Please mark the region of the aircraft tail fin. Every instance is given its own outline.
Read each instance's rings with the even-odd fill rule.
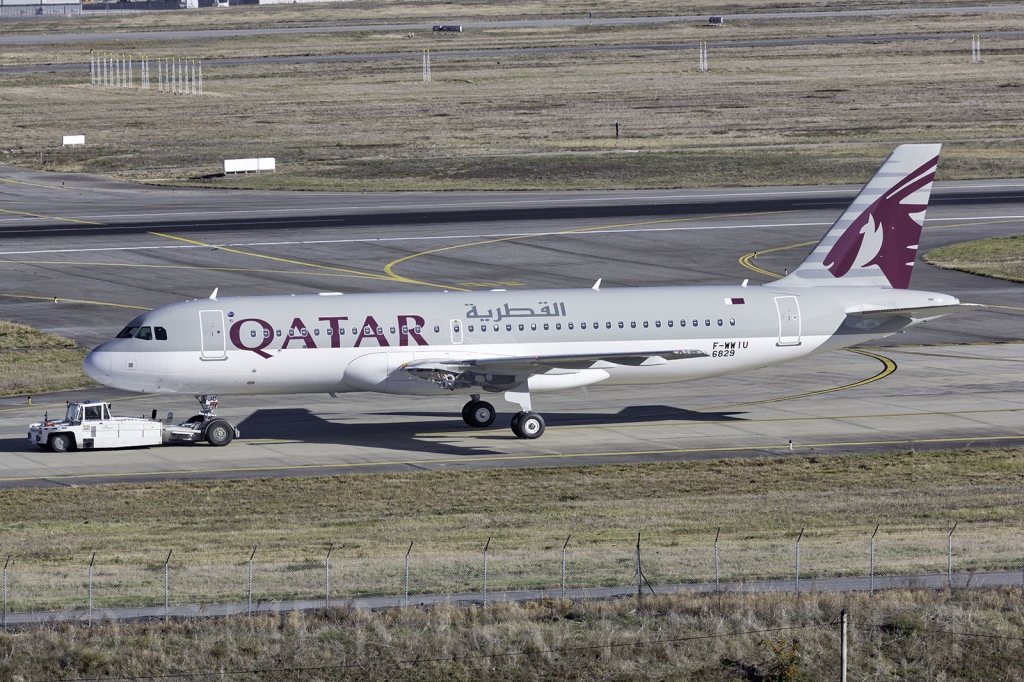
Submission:
[[[896,148],[800,266],[778,283],[787,286],[858,286],[908,288],[918,249],[919,241],[939,156],[941,144],[906,144]]]

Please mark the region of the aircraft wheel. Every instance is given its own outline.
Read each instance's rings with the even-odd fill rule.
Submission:
[[[520,432],[519,427],[522,416],[526,413],[522,412],[519,412],[512,416],[510,425],[513,432],[518,438],[524,438],[523,434]]]
[[[519,437],[529,439],[535,439],[540,437],[545,431],[545,424],[541,415],[530,412],[522,414],[518,422],[518,433]]]
[[[493,406],[489,403],[485,401],[471,401],[463,407],[462,416],[464,420],[469,426],[477,428],[484,428],[490,426],[494,421],[496,417],[496,412]]]
[[[62,453],[67,452],[73,448],[73,443],[70,436],[66,434],[56,434],[50,437],[49,444],[50,449],[55,452]]]
[[[209,424],[205,432],[205,438],[210,445],[217,446],[225,446],[231,442],[234,436],[234,429],[229,423],[223,420],[217,420]]]

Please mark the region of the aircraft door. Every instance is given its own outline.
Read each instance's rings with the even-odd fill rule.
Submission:
[[[461,344],[463,341],[463,324],[462,320],[456,319],[452,319],[450,322],[451,336],[451,340],[453,344]]]
[[[779,337],[777,345],[782,346],[799,345],[801,341],[801,318],[797,296],[780,296],[775,298],[779,319]]]
[[[224,318],[222,310],[205,310],[199,312],[201,325],[201,360],[226,360],[226,341],[224,329]]]

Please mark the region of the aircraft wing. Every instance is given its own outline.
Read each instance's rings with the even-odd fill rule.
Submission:
[[[959,303],[959,304],[903,308],[877,309],[847,310],[845,315],[869,319],[887,319],[895,317],[907,317],[913,319],[928,319],[953,313],[958,311],[985,307],[980,304]]]
[[[476,357],[463,359],[453,358],[423,359],[405,363],[402,367],[405,371],[416,375],[438,371],[459,373],[471,371],[499,374],[536,374],[552,369],[574,370],[605,367],[617,365],[641,366],[666,364],[670,360],[675,360],[700,357],[707,357],[707,353],[700,350],[677,349],[646,352],[599,353],[590,355],[584,354]]]

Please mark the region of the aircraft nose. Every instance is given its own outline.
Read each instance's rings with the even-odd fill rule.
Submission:
[[[111,371],[111,353],[100,348],[97,348],[87,354],[83,362],[83,367],[86,374],[94,380],[104,385],[109,379]]]

